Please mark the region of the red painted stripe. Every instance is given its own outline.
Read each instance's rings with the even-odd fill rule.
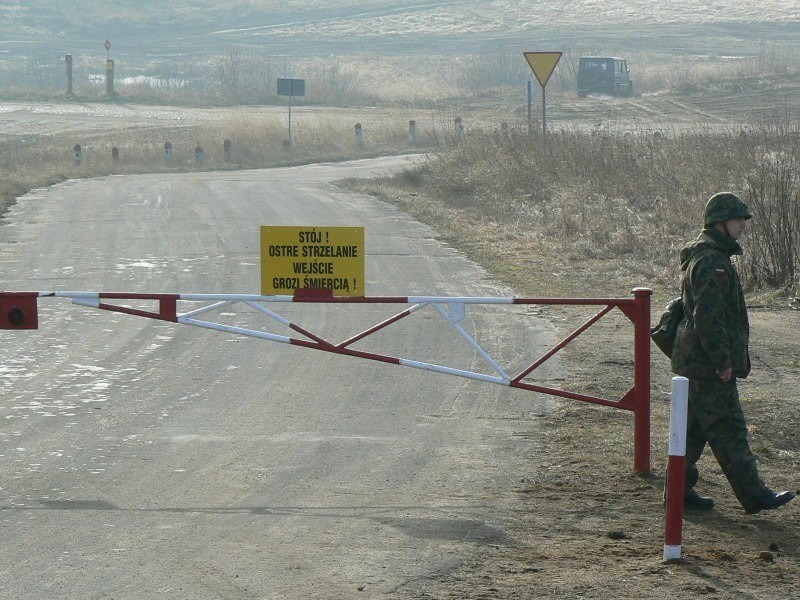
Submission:
[[[103,303],[99,303],[98,308],[103,310],[125,314],[173,322],[177,322],[177,317],[167,316],[157,313],[113,305]]]
[[[336,354],[357,357],[386,363],[400,365],[400,359],[396,357],[387,356],[373,353],[357,351],[344,348],[338,348],[335,346],[324,345],[309,341],[290,338],[290,344],[307,348],[315,349]]]
[[[666,506],[665,544],[671,546],[681,545],[682,538],[683,504],[685,489],[685,469],[686,461],[685,456],[674,456],[670,455],[668,461]]]
[[[304,335],[313,340],[319,344],[325,346],[332,346],[333,344],[323,339],[292,323],[288,326],[295,331]]]
[[[409,297],[403,297],[378,296],[380,297],[334,297],[330,302],[337,303],[353,303],[357,304],[372,303],[380,304],[395,303],[405,304],[409,303]]]
[[[366,337],[379,330],[384,328],[393,323],[413,313],[409,309],[398,314],[376,325],[371,328],[336,345],[339,348],[344,348]]]
[[[518,376],[513,379],[514,383],[518,383],[524,378],[568,344],[614,308],[612,305],[608,305],[571,334],[530,366],[521,372]]]
[[[616,401],[552,388],[519,382],[512,381],[509,386],[513,388],[517,388],[575,400],[626,410],[633,411],[635,407],[621,403],[621,401]]]

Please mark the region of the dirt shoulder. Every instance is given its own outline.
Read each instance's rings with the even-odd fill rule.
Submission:
[[[686,513],[683,532],[683,561],[666,563],[662,559],[664,536],[663,491],[668,442],[670,372],[667,359],[652,346],[652,474],[643,477],[633,473],[632,414],[623,411],[566,400],[529,435],[543,436],[543,455],[516,488],[502,492],[514,497],[522,510],[507,532],[513,543],[476,552],[475,561],[438,584],[435,595],[420,585],[413,597],[482,598],[585,598],[636,597],[787,598],[796,596],[796,582],[800,577],[800,503],[754,516],[745,516],[708,449],[701,461],[700,490],[716,498],[718,507],[709,513]],[[445,239],[523,297],[626,296],[637,286],[653,288],[653,314],[675,294],[671,284],[631,258],[629,264],[574,262],[552,248],[531,247],[525,231],[495,225],[466,210],[449,208],[416,194],[375,181],[348,184],[388,201],[435,227]],[[739,386],[743,405],[750,424],[751,445],[758,457],[763,478],[775,489],[797,490],[800,444],[796,435],[800,421],[796,407],[800,386],[800,311],[790,310],[785,300],[766,295],[748,298],[751,319],[753,374]],[[612,320],[592,328],[592,341],[568,346],[563,353],[572,378],[568,389],[587,392],[610,390],[628,384],[633,362],[622,340],[632,337],[625,320]],[[581,325],[586,315],[551,309],[547,315],[566,335]]]

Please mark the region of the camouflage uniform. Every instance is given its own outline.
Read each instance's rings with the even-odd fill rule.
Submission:
[[[743,291],[730,257],[742,254],[742,248],[733,238],[713,227],[713,217],[706,214],[706,226],[697,238],[683,247],[680,252],[682,295],[686,317],[679,326],[672,355],[672,371],[689,379],[689,402],[686,455],[686,490],[692,490],[699,476],[696,464],[708,443],[739,501],[746,511],[753,510],[770,491],[759,476],[756,460],[749,446],[745,419],[739,400],[736,378],[745,378],[751,370],[748,351],[749,325]],[[732,377],[727,383],[718,374],[732,368]]]

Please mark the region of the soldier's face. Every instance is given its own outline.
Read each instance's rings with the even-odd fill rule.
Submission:
[[[725,222],[726,227],[729,234],[734,240],[738,240],[747,228],[747,219],[743,217],[737,217],[739,218],[730,219]]]

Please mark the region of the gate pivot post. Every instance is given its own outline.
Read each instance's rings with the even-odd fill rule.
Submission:
[[[159,318],[169,321],[177,322],[177,304],[178,296],[174,295],[167,296],[159,297]]]
[[[650,331],[651,300],[652,290],[647,288],[635,288],[633,292],[635,301],[634,340],[635,365],[634,380],[634,469],[641,475],[648,475],[651,471],[651,455],[650,390],[651,363],[650,358]]]

